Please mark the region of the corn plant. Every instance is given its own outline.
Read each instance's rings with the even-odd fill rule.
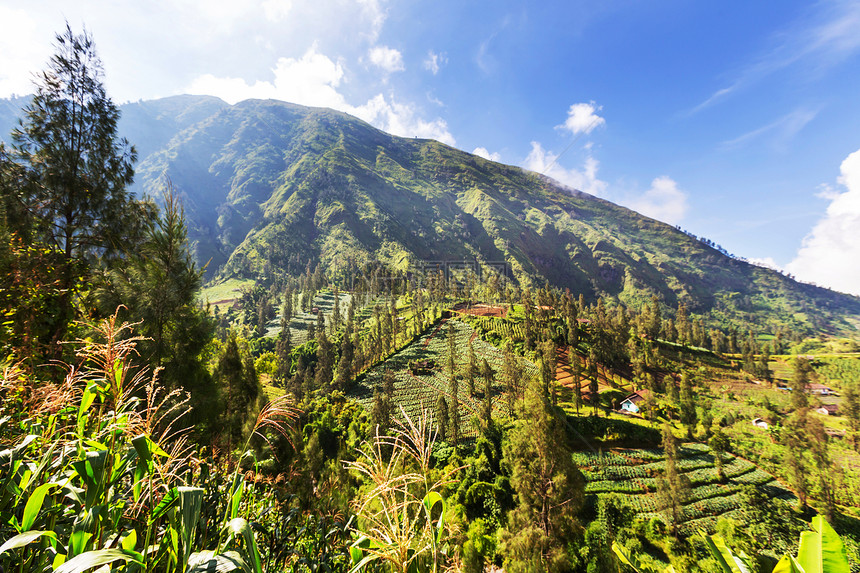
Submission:
[[[7,435],[0,456],[0,543],[0,568],[10,571],[77,573],[109,565],[112,571],[145,571],[186,572],[216,570],[222,572],[236,570],[263,573],[262,560],[249,519],[251,503],[243,502],[245,480],[237,467],[230,481],[213,480],[207,465],[197,458],[186,437],[188,429],[182,426],[182,414],[187,411],[187,397],[178,391],[166,392],[157,385],[157,375],[132,367],[136,338],[127,336],[132,325],[117,323],[115,315],[94,328],[100,342],[85,342],[79,352],[81,367],[70,368],[63,384],[43,384],[16,402],[23,411],[0,411],[0,437]],[[286,434],[297,413],[282,400],[265,406],[253,430],[262,437],[267,427]],[[4,372],[2,390],[20,395],[23,388],[37,384],[12,367]]]
[[[447,503],[439,492],[457,469],[439,472],[434,479],[430,464],[432,448],[437,435],[429,421],[426,412],[415,422],[402,410],[403,421],[394,430],[392,436],[375,435],[357,460],[344,462],[346,466],[364,477],[368,485],[360,494],[355,506],[357,523],[353,530],[357,537],[350,550],[353,563],[352,573],[358,571],[373,563],[388,563],[392,570],[401,573],[421,571],[437,571],[443,565],[449,549],[445,543]]]

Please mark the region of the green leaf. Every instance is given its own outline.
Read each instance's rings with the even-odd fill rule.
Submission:
[[[629,566],[638,572],[640,564],[638,560],[632,555],[629,552],[625,547],[614,541],[611,548],[621,562]]]
[[[120,560],[137,562],[135,563],[144,564],[131,552],[120,549],[103,549],[83,553],[74,557],[56,569],[55,573],[82,573],[87,570],[114,562]]]
[[[244,543],[244,549],[250,558],[254,573],[262,573],[262,562],[252,530],[248,522],[243,518],[234,518],[227,524],[226,528],[231,537],[236,537],[241,536]]]
[[[166,494],[153,510],[149,521],[150,525],[163,516],[179,499],[178,488],[174,487]]]
[[[132,529],[126,536],[121,539],[120,544],[121,548],[127,551],[134,551],[137,541],[137,535],[136,531]]]
[[[179,505],[181,516],[181,521],[180,526],[182,538],[182,563],[186,562],[190,555],[195,532],[201,511],[204,493],[204,489],[197,487],[187,487],[183,486],[178,488],[179,500]]]
[[[818,515],[813,518],[812,523],[813,532],[802,532],[798,552],[797,562],[802,566],[806,573],[850,573],[850,567],[844,547],[838,535],[822,516]]]
[[[776,565],[772,572],[773,573],[806,573],[803,567],[789,554],[785,554]]]
[[[250,572],[250,569],[237,551],[228,551],[223,553],[217,554],[213,551],[202,551],[191,554],[187,564],[188,568],[187,573],[229,573],[233,571],[239,571]]]
[[[230,499],[230,518],[233,519],[237,518],[240,504],[244,489],[244,476],[237,476]]]
[[[714,536],[703,535],[710,551],[719,564],[722,570],[726,573],[750,573],[748,566],[739,557],[735,555],[727,545],[721,536],[713,535]]]
[[[15,536],[9,539],[0,546],[0,554],[1,554],[11,549],[22,547],[43,537],[47,537],[56,540],[57,538],[56,533],[49,531],[26,531]]]
[[[83,436],[83,432],[86,424],[87,419],[86,412],[95,400],[97,392],[97,387],[95,383],[91,383],[85,389],[78,409],[77,422],[77,428],[78,436]]]
[[[52,483],[46,483],[36,488],[27,501],[22,518],[21,529],[26,531],[31,529],[41,509],[45,497],[48,491],[58,484]]]
[[[422,501],[427,512],[428,520],[431,516],[433,507],[438,503],[442,503],[442,508],[436,528],[437,530],[435,538],[437,543],[441,542],[441,537],[444,529],[446,509],[446,504],[444,498],[437,491],[431,491],[427,493]]]

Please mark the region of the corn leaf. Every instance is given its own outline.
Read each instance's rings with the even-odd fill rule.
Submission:
[[[130,561],[142,564],[134,553],[120,549],[101,549],[80,554],[66,562],[56,569],[55,573],[82,573],[85,571],[121,560],[126,561]]]
[[[49,531],[26,531],[15,536],[9,539],[0,546],[0,554],[12,549],[20,548],[41,538],[44,537],[50,538],[56,540],[56,533]]]

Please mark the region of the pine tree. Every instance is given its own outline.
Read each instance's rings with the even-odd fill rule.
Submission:
[[[678,526],[680,522],[684,504],[689,496],[690,488],[689,478],[680,472],[677,466],[678,454],[677,449],[678,445],[670,424],[665,421],[662,431],[662,444],[664,452],[664,461],[665,467],[662,475],[657,481],[659,500],[659,510],[665,511],[674,537],[678,537]]]
[[[583,404],[581,384],[582,372],[582,367],[579,355],[573,346],[569,350],[568,358],[571,366],[573,384],[574,386],[574,398],[576,410],[578,415]]]
[[[571,452],[562,426],[544,397],[540,380],[532,380],[527,390],[526,410],[522,419],[516,422],[504,447],[504,459],[511,472],[510,483],[517,495],[517,506],[508,514],[507,525],[500,535],[503,551],[507,556],[504,569],[520,571],[560,571],[571,570],[565,548],[581,533],[577,517],[584,501],[585,479],[572,460]]]
[[[211,380],[201,355],[205,346],[212,338],[214,325],[207,312],[199,307],[197,301],[203,273],[195,264],[189,248],[183,209],[168,182],[163,209],[156,223],[147,230],[143,243],[125,262],[102,276],[96,292],[103,314],[113,313],[120,304],[126,308],[120,313],[123,319],[140,323],[135,331],[145,338],[136,345],[140,356],[153,368],[161,368],[160,380],[170,388],[192,391],[193,405],[200,415],[214,411],[211,407],[205,407],[205,397],[213,395]]]
[[[329,393],[333,376],[333,366],[334,358],[332,345],[325,333],[324,328],[319,331],[317,339],[318,342],[316,351],[317,361],[315,373],[315,387],[324,393]]]
[[[65,32],[56,36],[56,51],[45,70],[37,77],[35,95],[23,111],[24,117],[19,127],[13,131],[13,160],[21,169],[20,187],[2,190],[12,192],[14,200],[4,197],[4,203],[14,202],[21,206],[15,211],[28,214],[21,226],[25,236],[58,253],[58,284],[60,295],[51,311],[54,323],[52,355],[59,358],[62,349],[57,344],[64,339],[69,326],[76,317],[75,300],[82,279],[88,280],[97,261],[108,263],[135,249],[154,219],[156,210],[153,204],[134,200],[126,188],[132,183],[136,150],[116,133],[120,112],[107,95],[103,83],[103,68],[91,36],[86,31],[76,36],[67,23]]]
[[[443,442],[446,438],[446,433],[449,426],[449,410],[447,401],[443,395],[439,395],[436,404],[436,419],[439,437]]]
[[[521,383],[522,377],[522,370],[510,347],[510,341],[506,341],[503,350],[504,354],[503,375],[506,391],[508,406],[508,412],[509,416],[513,417],[516,406],[516,402],[522,393]]]
[[[808,359],[801,357],[794,358],[794,369],[791,384],[791,388],[792,404],[796,410],[808,408],[809,404],[807,393],[807,387],[810,381],[810,377],[813,371],[812,367]]]
[[[681,378],[680,397],[680,422],[685,425],[689,441],[693,439],[693,430],[697,423],[697,414],[695,398],[692,388],[692,381],[690,375],[684,371]]]
[[[492,420],[492,385],[494,377],[494,372],[492,368],[489,364],[486,359],[483,359],[481,366],[481,375],[484,380],[484,420],[486,424],[490,424]]]
[[[213,378],[220,388],[222,393],[224,405],[224,426],[232,444],[241,443],[244,436],[244,429],[255,416],[258,399],[262,397],[262,389],[258,380],[252,357],[245,347],[240,350],[240,343],[235,334],[231,333],[219,358],[213,374]],[[246,346],[243,340],[242,345]]]
[[[468,344],[468,363],[466,371],[467,389],[470,396],[475,396],[475,377],[479,372],[476,355],[471,339]]]

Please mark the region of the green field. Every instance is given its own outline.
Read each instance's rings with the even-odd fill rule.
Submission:
[[[457,350],[455,361],[457,372],[463,372],[468,364],[468,345],[470,338],[479,364],[484,358],[496,373],[492,397],[494,414],[508,415],[501,380],[501,373],[504,357],[502,350],[482,340],[468,324],[460,320],[440,321],[410,344],[367,372],[350,395],[370,410],[372,406],[374,388],[381,383],[386,368],[394,372],[396,380],[393,403],[399,405],[394,417],[400,418],[400,405],[413,420],[423,409],[432,414],[434,426],[436,422],[435,407],[439,395],[445,395],[450,400],[450,380],[447,369],[448,357],[447,324],[452,324],[454,328],[454,345]],[[476,433],[469,420],[482,410],[484,380],[476,377],[476,395],[470,397],[465,379],[460,379],[458,395],[463,437],[474,437]],[[428,374],[412,374],[408,367],[409,360],[434,360],[437,366]],[[537,368],[533,363],[520,359],[525,376],[537,375]]]
[[[733,518],[743,523],[745,509],[742,505],[741,489],[747,485],[754,485],[763,490],[769,497],[795,502],[795,496],[771,475],[755,466],[752,462],[727,454],[723,454],[725,482],[720,481],[713,451],[703,444],[688,443],[679,448],[678,469],[688,477],[691,483],[691,491],[684,508],[680,532],[685,535],[691,535],[703,530],[712,533],[716,530],[717,521],[722,518]],[[574,460],[583,472],[587,481],[586,492],[600,496],[615,493],[623,494],[624,498],[637,512],[640,518],[647,519],[658,514],[657,480],[665,466],[662,450],[616,449],[605,452],[574,452]]]

